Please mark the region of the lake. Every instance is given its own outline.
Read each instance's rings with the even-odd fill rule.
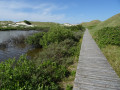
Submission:
[[[16,31],[12,30],[10,31],[0,31],[0,62],[3,61],[8,60],[10,58],[14,58],[14,56],[17,60],[22,54],[27,54],[29,58],[31,58],[35,57],[36,54],[42,50],[39,48],[35,48],[31,46],[24,43],[22,43],[26,37],[35,33],[40,32],[40,31],[31,30],[29,31]]]

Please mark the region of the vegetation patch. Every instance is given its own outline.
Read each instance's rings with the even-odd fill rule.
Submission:
[[[90,30],[90,32],[100,48],[101,48],[102,51],[106,57],[108,61],[111,65],[118,75],[120,78],[120,13],[118,14],[117,14],[106,20],[102,22],[101,22],[94,27],[93,28],[89,28]]]
[[[25,23],[29,25],[31,25],[31,22],[30,22],[26,20],[24,20]]]
[[[120,78],[120,46],[112,45],[107,45],[106,47],[101,49],[104,54],[108,60],[111,65],[118,75]]]
[[[105,45],[110,45],[108,44],[112,45],[115,45],[120,46],[120,27],[108,27],[104,28],[100,30],[97,31],[99,32],[96,32],[94,36],[95,36],[95,39],[100,47],[104,46]]]
[[[31,21],[30,23],[33,25],[40,27],[52,27],[60,24],[57,23],[51,22],[35,22]]]
[[[72,30],[72,29],[61,26],[54,26],[56,27],[51,27],[51,28],[48,32],[44,33],[38,33],[31,36],[26,39],[26,43],[37,46],[43,47],[43,49],[35,59],[29,60],[25,57],[27,56],[21,56],[17,61],[14,59],[10,59],[0,64],[0,86],[1,90],[9,89],[12,90],[21,89],[21,90],[25,89],[30,90],[59,90],[63,88],[60,86],[60,82],[62,82],[65,78],[69,78],[71,76],[75,77],[75,70],[70,70],[70,65],[71,67],[74,63],[75,58],[76,56],[78,60],[80,46],[81,42],[79,42],[82,37],[84,30],[85,29],[81,26],[78,30]],[[65,87],[67,87],[67,90],[71,90],[72,88],[71,84]]]
[[[120,78],[120,27],[118,26],[114,27],[106,27],[102,29],[95,31],[97,32],[93,34],[95,35],[93,36],[96,41],[98,45],[101,49],[104,54],[111,65],[118,75]]]
[[[40,30],[46,32],[49,30],[49,27],[37,27],[39,26],[31,27],[20,26],[14,27],[9,26],[5,27],[0,27],[0,31],[4,31],[13,30]]]
[[[94,20],[90,22],[84,22],[80,24],[83,25],[83,26],[88,28],[91,29],[95,27],[102,22],[98,20]]]

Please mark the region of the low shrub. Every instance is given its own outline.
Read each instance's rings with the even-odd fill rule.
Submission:
[[[57,26],[56,27],[52,27],[48,32],[44,33],[39,33],[32,36],[29,36],[26,41],[27,43],[32,45],[37,46],[46,47],[52,43],[60,43],[60,42],[65,40],[66,39],[70,39],[76,41],[74,42],[78,42],[82,36],[83,32],[82,30],[75,31],[71,31],[71,29],[66,29],[65,27]]]
[[[3,63],[0,63],[0,84],[1,82],[0,87],[2,89],[10,89],[12,90],[25,88],[24,89],[28,86],[29,83],[30,85],[31,81],[30,79],[32,74],[33,73],[35,72],[35,68],[34,64],[30,61],[27,60],[26,57],[23,56],[22,55],[16,63],[15,59],[10,59]]]
[[[67,85],[66,90],[72,90],[73,88],[73,86],[71,85]]]
[[[35,35],[29,36],[26,38],[26,43],[31,44],[29,45],[34,45],[36,47],[42,47],[42,45],[40,43],[40,39],[43,37],[44,33],[45,32],[42,32],[38,33],[33,34]]]
[[[73,37],[74,41],[79,42],[80,38],[82,38],[83,34],[83,31],[76,31],[78,32],[73,32]]]
[[[10,42],[14,44],[18,44],[25,43],[26,36],[22,35],[18,35],[20,36],[11,37],[10,40],[7,41]]]
[[[120,46],[120,27],[106,27],[102,29],[97,31],[94,36],[95,38],[95,39],[100,47],[104,47],[106,45],[110,45],[108,44],[113,45],[115,45]]]
[[[73,31],[78,31],[79,30],[84,31],[85,29],[86,28],[81,25],[76,25],[74,26],[70,26],[65,28],[71,29]]]
[[[73,63],[72,55],[73,57],[75,54],[76,48],[72,48],[75,47],[77,45],[76,42],[75,42],[72,40],[67,39],[62,42],[58,44],[59,43],[54,43],[50,44],[47,48],[43,49],[43,50],[39,55],[38,60],[34,62],[36,62],[39,66],[39,62],[40,64],[43,60],[44,61],[48,59],[52,59],[51,60],[56,62],[58,64],[65,65],[63,66],[68,65],[72,63]]]
[[[47,47],[49,44],[54,43],[56,43],[54,42],[58,43],[68,38],[70,39],[73,38],[73,34],[71,30],[67,29],[66,29],[63,27],[57,26],[59,27],[55,27],[51,28],[51,30],[44,35],[40,40],[40,44],[41,43],[43,47]]]
[[[58,86],[57,82],[61,81],[61,79],[67,76],[69,72],[68,71],[65,66],[59,65],[55,63],[57,62],[51,62],[53,61],[49,60],[42,62],[37,68],[35,65],[32,61],[28,60],[27,60],[25,56],[21,56],[18,61],[15,61],[15,59],[9,59],[9,60],[5,62],[0,64],[0,88],[3,89],[8,89],[13,90],[20,89],[39,90],[39,88],[43,90],[43,89],[46,90],[47,88],[50,89],[58,89],[59,86]]]
[[[27,24],[30,25],[31,25],[31,22],[26,20],[23,21]]]

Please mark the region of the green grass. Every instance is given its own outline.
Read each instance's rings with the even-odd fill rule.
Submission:
[[[98,20],[94,20],[90,22],[84,22],[80,24],[83,25],[85,27],[89,28],[97,26],[100,22],[101,23],[102,22]]]
[[[111,27],[120,26],[120,13],[118,14],[117,14],[104,21],[97,25],[97,28],[100,29],[104,27]]]
[[[106,47],[101,49],[103,53],[106,57],[109,62],[120,78],[120,46],[111,45],[107,45]]]
[[[66,90],[72,90],[73,86],[71,85],[67,85],[67,86]]]
[[[49,22],[35,22],[31,21],[32,24],[37,26],[40,27],[51,27],[57,25],[59,23]]]
[[[105,27],[111,27],[120,26],[120,13],[118,14],[117,14],[102,22],[101,22],[95,26],[95,27],[92,28],[86,27],[90,29],[90,33],[93,35],[96,31],[97,33],[97,30],[99,30]],[[93,25],[94,26],[94,23]],[[91,26],[92,26],[92,25],[91,25]]]

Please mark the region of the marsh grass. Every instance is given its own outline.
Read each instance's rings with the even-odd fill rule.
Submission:
[[[11,37],[7,40],[6,40],[1,43],[0,44],[0,50],[4,50],[3,51],[7,49],[9,47],[15,47],[13,46],[20,48],[25,48],[26,47],[25,40],[26,36],[22,35],[18,35],[20,36]]]
[[[18,44],[25,43],[26,36],[22,35],[18,35],[20,36],[13,37],[10,39],[13,44]]]
[[[0,50],[5,50],[8,46],[7,42],[2,42],[4,43],[0,43]]]

